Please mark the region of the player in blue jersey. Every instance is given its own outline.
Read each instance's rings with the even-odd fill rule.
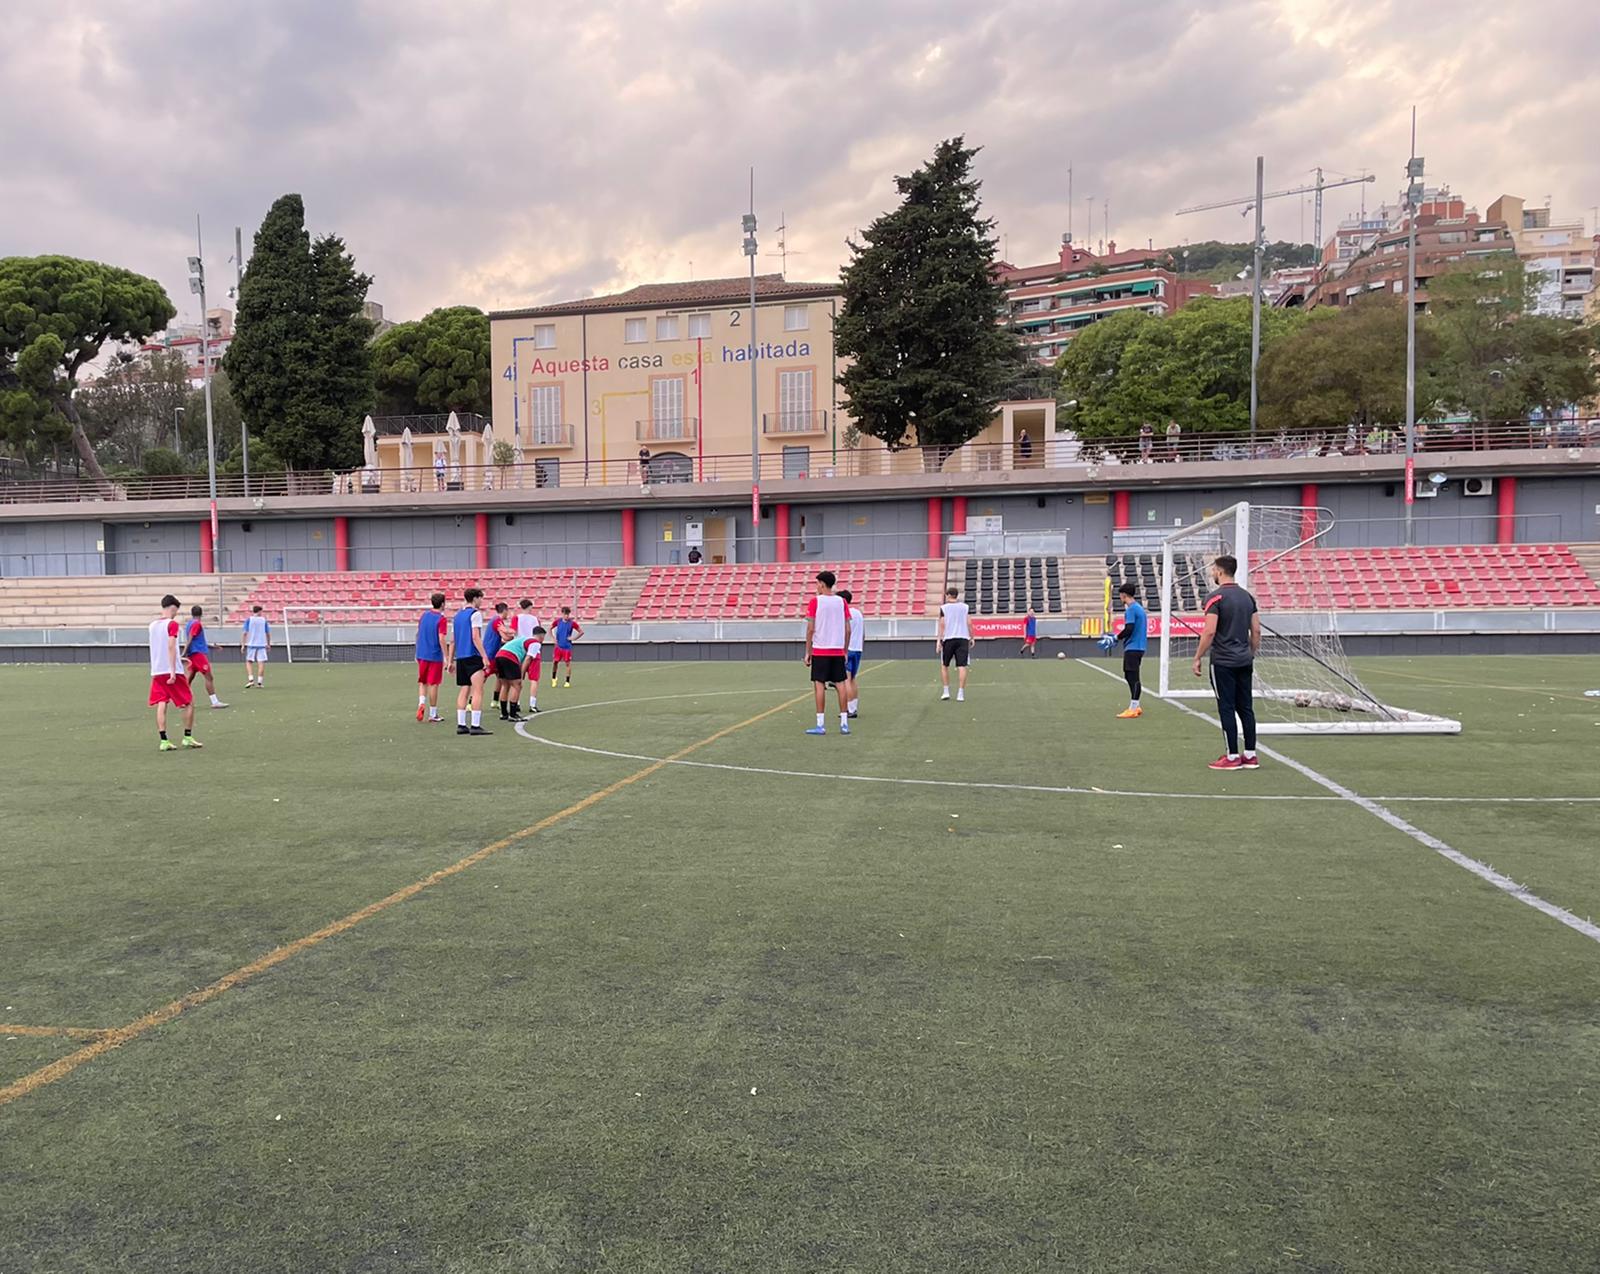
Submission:
[[[1118,715],[1118,719],[1134,719],[1142,716],[1141,698],[1142,694],[1141,665],[1148,645],[1148,618],[1144,607],[1138,602],[1136,588],[1130,583],[1123,583],[1118,590],[1124,602],[1124,624],[1116,639],[1123,647],[1123,672],[1130,691],[1130,706]]]
[[[1029,606],[1027,610],[1024,625],[1024,641],[1020,653],[1025,656],[1037,658],[1037,615],[1033,607]]]
[[[583,635],[583,628],[572,616],[570,607],[562,607],[559,618],[554,622],[554,651],[552,659],[552,688],[556,688],[559,671],[565,665],[565,689],[571,686],[573,639]]]
[[[493,733],[482,728],[482,698],[488,659],[485,649],[485,619],[480,606],[483,590],[471,586],[463,592],[463,605],[451,620],[451,639],[458,689],[457,713],[458,723],[457,734],[481,736]]]
[[[416,721],[442,722],[438,709],[438,693],[447,660],[449,622],[443,611],[446,599],[444,592],[434,592],[430,598],[431,609],[422,613],[418,621],[415,649],[418,671],[418,702]]]
[[[216,692],[212,669],[209,660],[209,645],[202,622],[203,608],[197,604],[191,608],[191,617],[184,629],[184,644],[185,662],[189,669],[188,680],[191,684],[197,674],[203,677],[211,708],[222,709],[230,706],[220,700]]]
[[[495,708],[501,708],[502,701],[500,680],[497,675],[495,658],[502,646],[516,635],[514,621],[510,615],[508,603],[500,602],[493,607],[493,615],[486,617],[485,634],[485,652],[487,657],[486,674],[486,690],[488,677],[495,677],[492,699]]]

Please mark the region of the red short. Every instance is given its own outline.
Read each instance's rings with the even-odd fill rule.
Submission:
[[[169,682],[167,676],[163,674],[152,677],[149,701],[149,705],[154,706],[169,702],[179,707],[186,707],[192,703],[192,694],[187,679],[180,675]]]
[[[417,660],[419,684],[428,685],[438,685],[442,683],[443,669],[443,661],[427,660]]]
[[[541,656],[534,655],[528,665],[528,675],[536,684],[541,675]]]
[[[186,656],[191,672],[200,674],[204,676],[209,676],[212,670],[206,653],[192,653]]]
[[[553,652],[552,660],[553,664],[568,663],[572,662],[572,650],[569,648],[564,649],[557,646]]]

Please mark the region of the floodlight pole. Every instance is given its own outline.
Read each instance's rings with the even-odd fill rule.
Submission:
[[[1414,543],[1415,453],[1415,363],[1417,211],[1422,190],[1423,161],[1416,156],[1416,108],[1413,106],[1410,154],[1407,165],[1407,206],[1408,212],[1406,314],[1406,377],[1404,507],[1404,545],[1410,548]]]
[[[753,210],[753,166],[750,172],[750,209],[743,219],[744,240],[743,249],[749,261],[749,298],[747,355],[750,367],[751,408],[752,510],[752,536],[754,561],[760,561],[760,497],[759,493],[760,471],[758,402],[758,375],[756,363],[756,290],[757,220]]]
[[[1261,283],[1264,185],[1264,157],[1256,156],[1255,224],[1253,250],[1252,324],[1251,331],[1249,423],[1250,439],[1253,455],[1257,432],[1258,388],[1258,367],[1260,352],[1260,338],[1262,287]]]
[[[213,409],[209,353],[206,290],[203,260],[203,244],[200,217],[196,214],[197,256],[190,260],[190,291],[199,295],[201,311],[200,336],[205,410],[209,492],[210,538],[213,572],[220,574],[218,552],[219,531],[218,520]]]
[[[235,248],[236,286],[234,292],[234,321],[237,325],[238,308],[242,295],[242,227],[235,227]],[[243,494],[248,498],[249,468],[248,437],[248,428],[241,413],[241,437],[242,459]]]

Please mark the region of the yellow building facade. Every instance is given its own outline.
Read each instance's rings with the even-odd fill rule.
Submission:
[[[752,446],[752,365],[755,369],[756,447],[764,476],[811,476],[835,465],[848,420],[840,414],[832,329],[840,297],[836,284],[788,282],[776,274],[757,277],[753,361],[748,277],[645,285],[620,294],[490,314],[494,439],[512,444],[541,487],[638,480],[649,483],[750,479]]]

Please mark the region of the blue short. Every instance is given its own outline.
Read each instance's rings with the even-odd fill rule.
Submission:
[[[849,651],[846,656],[846,669],[849,676],[854,677],[857,673],[859,669],[863,652],[861,651]]]

